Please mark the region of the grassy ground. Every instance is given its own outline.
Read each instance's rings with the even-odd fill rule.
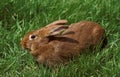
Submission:
[[[120,0],[0,0],[0,77],[119,77],[120,73],[120,4]],[[28,53],[20,47],[20,41],[24,35],[25,34],[30,31],[34,29],[36,29],[46,25],[46,24],[59,19],[66,19],[70,22],[68,24],[75,22],[77,22],[83,20],[88,20],[97,22],[101,24],[106,30],[106,32],[108,40],[108,44],[106,48],[101,51],[97,51],[94,53],[91,52],[82,54],[79,58],[74,61],[72,61],[66,66],[61,66],[56,72],[54,68],[48,69],[46,68],[41,65],[38,66],[35,62],[34,58]]]

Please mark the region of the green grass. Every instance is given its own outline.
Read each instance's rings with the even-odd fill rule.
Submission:
[[[0,77],[119,77],[120,73],[120,0],[0,0]],[[28,32],[32,30],[37,29],[44,26],[53,21],[57,20],[59,19],[66,19],[70,22],[68,24],[76,22],[83,20],[87,20],[94,21],[99,23],[105,28],[108,40],[108,43],[106,47],[101,51],[96,51],[95,53],[91,52],[85,53],[80,55],[80,57],[74,61],[72,61],[66,66],[61,66],[60,68],[56,69],[53,68],[49,69],[46,68],[41,65],[38,66],[35,62],[35,59],[26,51],[21,48],[20,44],[19,44],[24,35]]]

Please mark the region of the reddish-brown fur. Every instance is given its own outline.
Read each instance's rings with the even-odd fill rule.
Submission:
[[[76,23],[70,25],[70,26],[66,28],[64,27],[67,22],[68,21],[62,20],[64,21],[60,20],[59,21],[56,21],[51,24],[46,26],[41,29],[31,32],[26,35],[21,42],[21,44],[23,48],[27,48],[29,49],[31,54],[36,57],[38,62],[41,63],[46,64],[44,65],[50,66],[54,65],[55,66],[61,64],[66,64],[68,60],[75,56],[77,56],[86,49],[90,47],[94,48],[102,42],[105,35],[105,30],[98,24],[94,22],[87,21],[83,21]],[[33,40],[29,40],[29,36],[33,34],[37,36],[37,38]],[[60,32],[59,32],[59,28],[63,29],[61,34]],[[60,22],[64,22],[62,23]],[[60,27],[61,26],[63,27]]]

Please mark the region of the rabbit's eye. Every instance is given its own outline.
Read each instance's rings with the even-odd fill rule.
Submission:
[[[29,38],[29,40],[33,40],[36,39],[37,36],[35,35],[30,35]]]

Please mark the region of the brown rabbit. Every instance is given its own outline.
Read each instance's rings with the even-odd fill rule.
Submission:
[[[30,32],[25,35],[21,42],[22,47],[26,49],[31,49],[31,47],[30,47],[35,40],[36,39],[40,38],[38,39],[40,39],[46,36],[49,36],[49,33],[53,32],[53,30],[57,30],[57,31],[54,32],[54,36],[56,34],[58,34],[63,31],[65,31],[63,30],[68,28],[69,27],[64,25],[67,23],[67,20],[58,20],[54,22],[49,24],[46,26],[40,29],[36,30]],[[56,29],[60,29],[58,30]]]
[[[30,53],[36,57],[38,62],[41,63],[46,64],[44,65],[50,66],[54,65],[55,66],[61,64],[66,64],[68,60],[75,56],[77,56],[86,49],[90,47],[95,48],[97,45],[105,43],[104,42],[105,30],[98,24],[94,22],[87,21],[83,21],[76,23],[70,25],[69,27],[65,25],[68,22],[65,20],[58,20],[60,21],[56,21],[51,24],[46,26],[41,29],[33,31],[29,33],[25,36],[21,42],[22,47],[31,50]]]

